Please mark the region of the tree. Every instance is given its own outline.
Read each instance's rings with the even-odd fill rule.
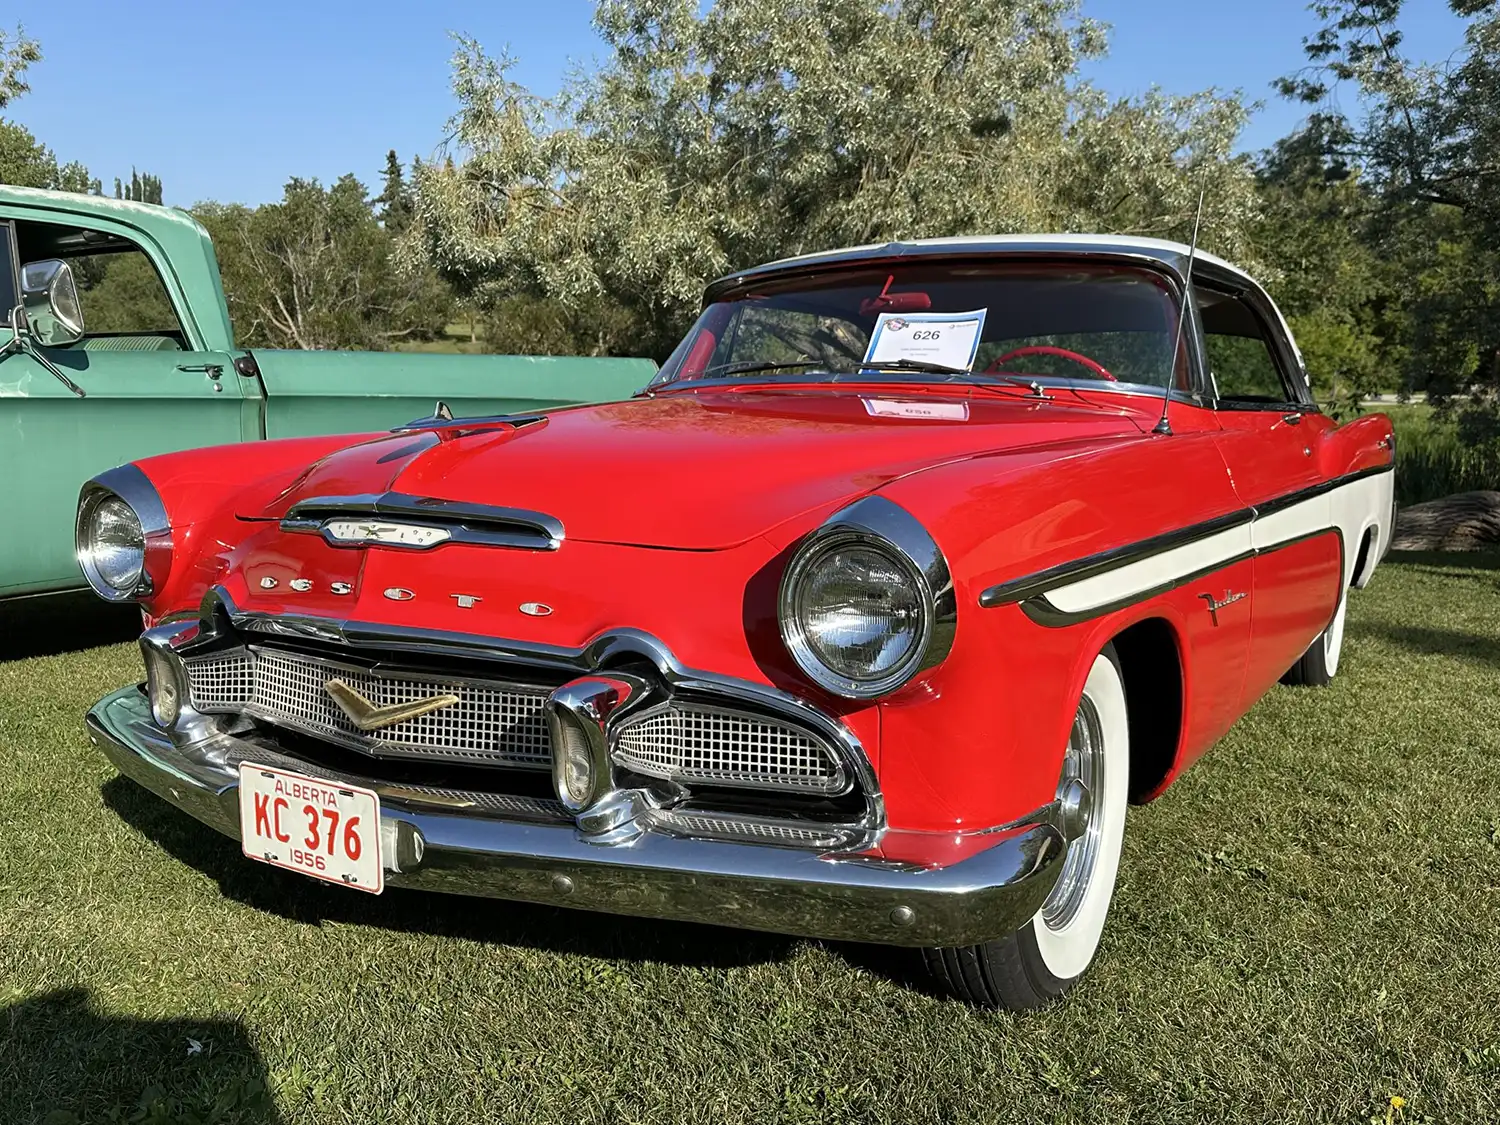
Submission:
[[[0,119],[0,182],[20,186],[98,193],[100,189],[99,181],[91,177],[86,167],[77,161],[59,165],[53,152],[24,127],[16,123]],[[24,77],[29,66],[42,58],[39,46],[18,27],[13,38],[0,30],[0,109],[6,108],[12,101],[28,92],[30,88]]]
[[[140,173],[133,167],[129,183],[123,183],[119,176],[114,179],[114,198],[161,205],[163,201],[161,178],[145,173]]]
[[[24,77],[26,71],[30,65],[41,60],[42,56],[38,44],[26,37],[23,27],[18,26],[13,37],[0,29],[0,109],[5,109],[11,101],[28,92],[30,88]]]
[[[1076,0],[722,0],[705,11],[696,0],[600,0],[594,20],[611,54],[597,75],[577,78],[554,103],[537,98],[508,77],[512,63],[462,39],[454,59],[454,89],[460,108],[452,123],[451,163],[426,167],[415,179],[413,245],[462,291],[554,299],[575,310],[605,299],[628,312],[607,348],[664,355],[695,311],[704,281],[737,267],[798,252],[897,237],[1031,230],[1102,230],[1185,237],[1202,187],[1210,200],[1204,244],[1242,259],[1255,200],[1251,169],[1231,152],[1245,113],[1238,99],[1211,94],[1111,101],[1076,78],[1080,62],[1104,53],[1104,28],[1078,16]]]
[[[1500,435],[1500,208],[1500,14],[1496,0],[1449,0],[1453,13],[1467,20],[1464,49],[1443,65],[1421,65],[1405,56],[1397,23],[1405,0],[1321,0],[1313,6],[1326,23],[1305,45],[1310,67],[1279,82],[1282,93],[1320,107],[1314,118],[1326,156],[1363,170],[1380,204],[1371,222],[1371,242],[1404,294],[1400,316],[1391,319],[1404,358],[1407,383],[1441,402],[1456,392],[1471,392],[1461,407],[1461,431],[1476,439]],[[1361,111],[1354,120],[1328,106],[1330,92],[1336,83],[1354,83]]]
[[[305,349],[386,347],[394,339],[431,337],[443,330],[452,296],[428,276],[409,275],[395,268],[390,237],[380,228],[364,185],[347,174],[325,190],[316,180],[294,178],[286,184],[282,201],[252,209],[241,205],[203,204],[194,211],[215,238],[228,301],[241,345]]]
[[[385,230],[393,236],[399,236],[409,228],[412,214],[412,203],[410,189],[404,177],[404,171],[396,152],[393,148],[388,151],[383,175],[384,185],[381,194],[373,200],[380,208],[378,218]]]

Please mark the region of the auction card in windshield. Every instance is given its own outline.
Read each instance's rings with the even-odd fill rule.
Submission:
[[[985,317],[985,309],[970,312],[952,313],[880,313],[863,362],[869,367],[897,364],[902,360],[938,365],[958,371],[969,371],[974,363]]]

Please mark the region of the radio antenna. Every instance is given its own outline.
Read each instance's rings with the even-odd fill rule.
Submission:
[[[1164,390],[1161,414],[1151,433],[1170,436],[1173,432],[1168,419],[1168,410],[1179,354],[1183,345],[1184,328],[1192,295],[1191,281],[1204,203],[1205,191],[1201,188],[1199,197],[1188,257],[1184,272],[1182,300],[1176,330],[1176,337],[1171,357],[1171,362]]]

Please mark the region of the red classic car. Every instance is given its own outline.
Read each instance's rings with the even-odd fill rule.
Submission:
[[[1115,884],[1127,803],[1151,800],[1278,680],[1325,685],[1338,668],[1348,590],[1368,581],[1392,534],[1393,436],[1383,415],[1337,425],[1315,406],[1294,340],[1264,290],[1236,267],[1172,243],[1092,237],[995,237],[896,243],[796,258],[737,273],[709,286],[701,316],[649,386],[629,401],[520,416],[422,419],[387,434],[290,440],[154,457],[101,474],[81,494],[76,537],[82,571],[105,599],[141,603],[146,684],[105,697],[87,715],[89,735],[124,774],[276,865],[368,892],[395,885],[924,949],[929,968],[969,1002],[1023,1009],[1063,994],[1094,958]]]

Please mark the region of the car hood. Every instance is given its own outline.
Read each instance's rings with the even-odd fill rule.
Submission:
[[[1041,402],[1008,392],[934,395],[928,391],[871,393],[842,388],[684,392],[556,411],[541,418],[397,433],[338,451],[314,463],[268,505],[236,513],[246,519],[280,519],[294,503],[312,498],[386,493],[529,510],[561,520],[567,540],[711,551],[737,545],[807,511],[868,493],[895,479],[955,460],[1034,447],[1140,434],[1143,428],[1128,409],[1077,400]]]

